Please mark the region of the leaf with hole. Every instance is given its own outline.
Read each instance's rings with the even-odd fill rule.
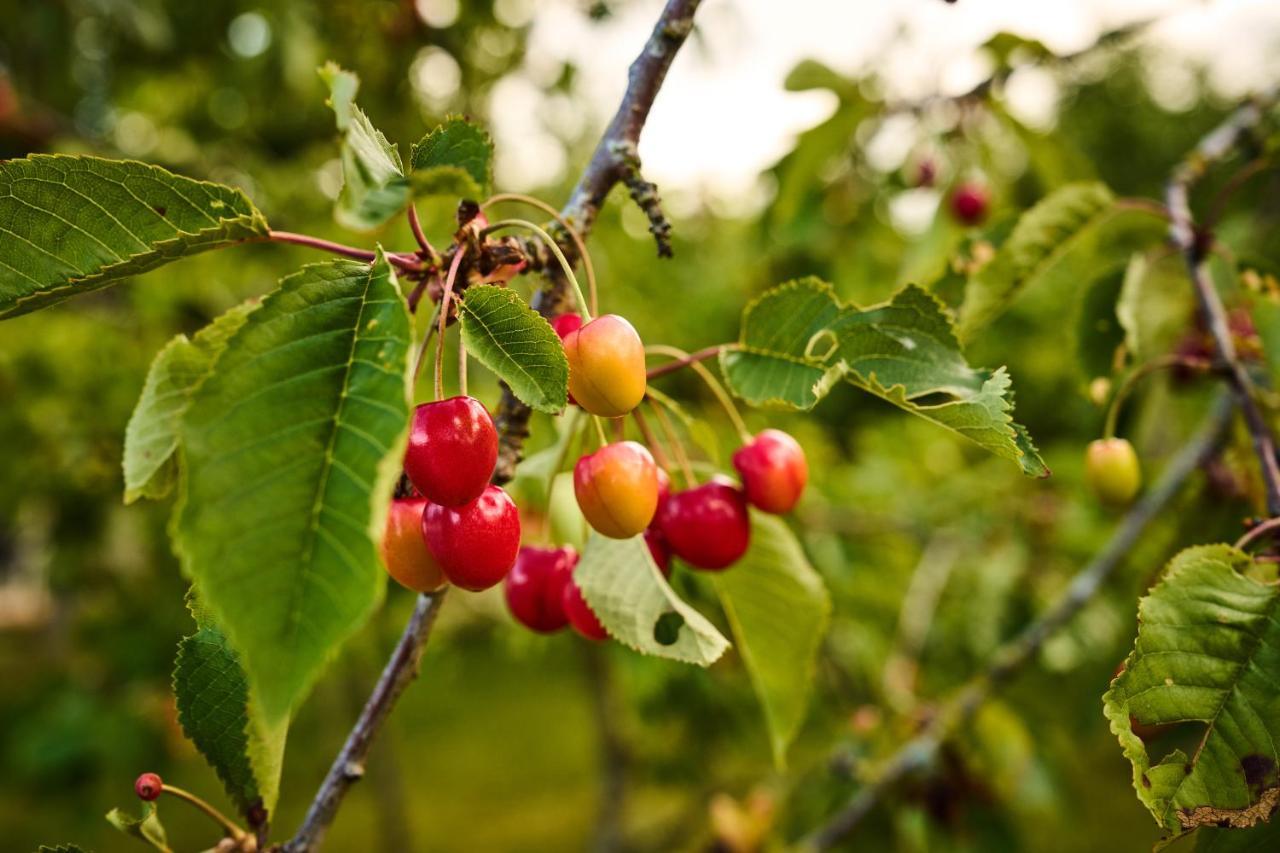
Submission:
[[[46,307],[70,297],[101,289],[119,280],[149,271],[179,258],[265,236],[269,230],[263,216],[241,191],[217,184],[180,177],[158,167],[135,162],[66,155],[32,155],[26,158],[0,161],[0,289],[0,319]]]
[[[504,287],[485,285],[469,287],[466,291],[460,309],[463,342],[468,352],[504,381],[518,399],[537,410],[554,414],[563,410],[567,403],[568,364],[561,341],[548,322],[513,291]]]

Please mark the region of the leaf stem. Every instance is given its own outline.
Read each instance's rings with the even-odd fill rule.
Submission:
[[[1124,403],[1138,382],[1142,379],[1159,370],[1181,367],[1196,371],[1206,371],[1212,366],[1207,360],[1171,354],[1153,359],[1134,369],[1124,380],[1115,393],[1108,409],[1103,432],[1103,438],[1109,439],[1114,437],[1120,411]]]
[[[435,333],[440,312],[440,306],[437,304],[427,326],[415,363],[413,375],[415,394],[418,379],[429,349],[429,345]]]
[[[246,836],[245,830],[240,827],[200,797],[186,790],[163,782],[161,788],[162,792],[171,795],[192,805],[222,827],[234,840],[239,841]]]
[[[708,347],[683,357],[648,370],[646,377],[650,380],[679,370],[694,363],[716,357],[724,350],[733,346],[732,344],[722,344]]]
[[[411,202],[407,209],[407,218],[414,237],[421,248],[421,252],[434,264],[439,262],[439,255],[429,241],[424,233],[415,204]]]
[[[499,203],[508,202],[518,202],[532,206],[548,214],[560,224],[574,244],[579,256],[582,260],[588,283],[588,292],[590,300],[590,311],[592,315],[598,314],[598,289],[596,276],[591,256],[582,237],[554,207],[535,197],[518,193],[501,193],[491,197],[480,206],[482,210]]]
[[[1280,517],[1274,517],[1257,524],[1237,540],[1233,547],[1239,550],[1243,549],[1258,539],[1273,533],[1280,528]]]
[[[358,260],[373,262],[376,258],[375,252],[345,245],[304,234],[284,231],[269,230],[267,240],[303,246]],[[397,253],[386,253],[387,261],[401,270],[412,272],[422,272],[425,268],[420,260]]]
[[[700,358],[694,358],[690,353],[674,347],[663,345],[650,345],[645,348],[647,353],[674,357],[697,372],[716,397],[728,416],[743,443],[750,443],[752,436],[736,406],[722,384],[714,376],[701,362]],[[714,349],[718,352],[718,347]]]
[[[446,279],[438,311],[437,345],[434,372],[434,399],[438,401],[443,398],[443,371],[445,330],[456,277],[461,264],[462,259],[466,252],[465,244],[459,244],[454,254]]]
[[[516,219],[508,219],[491,224],[481,232],[483,236],[504,228],[513,227],[523,228],[537,234],[547,245],[560,264],[573,289],[579,312],[582,316],[584,323],[589,322],[592,316],[589,310],[587,301],[573,271],[572,267],[554,239],[544,230],[539,226],[526,220]]]

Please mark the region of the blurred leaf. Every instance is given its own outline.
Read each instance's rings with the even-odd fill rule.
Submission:
[[[172,853],[169,848],[166,833],[158,817],[155,803],[143,801],[141,805],[141,816],[136,818],[129,815],[118,808],[112,809],[106,816],[106,820],[114,827],[125,834],[138,839],[165,853]]]
[[[1280,623],[1275,618],[1280,586],[1248,576],[1256,568],[1248,555],[1223,544],[1185,549],[1171,561],[1161,582],[1139,602],[1137,642],[1122,671],[1104,697],[1104,711],[1133,769],[1134,788],[1160,825],[1175,832],[1203,825],[1249,826],[1268,818],[1280,799],[1275,744],[1280,735],[1280,695],[1275,688],[1274,673],[1280,670]],[[1144,743],[1133,730],[1134,723],[1150,726],[1187,721],[1203,722],[1207,728],[1193,756],[1176,749],[1153,766]]]
[[[785,77],[784,88],[788,91],[796,92],[818,89],[826,89],[838,92],[854,88],[854,83],[848,78],[821,62],[811,59],[801,60]]]
[[[563,410],[567,403],[568,364],[561,341],[548,322],[511,289],[499,286],[486,285],[467,288],[460,309],[463,340],[468,352],[508,384],[516,398],[538,410],[554,414]]]
[[[231,338],[258,304],[257,298],[231,308],[189,339],[181,334],[174,337],[157,355],[151,365],[141,394],[126,428],[123,461],[126,505],[142,497],[159,499],[168,495],[177,481],[177,468],[174,456],[179,440],[179,427],[192,395],[203,381]]]
[[[478,195],[487,195],[492,182],[493,145],[487,132],[463,118],[454,115],[429,133],[412,148],[411,160],[413,172],[430,172],[441,167],[455,167],[463,169],[475,183],[478,189]]]
[[[611,539],[592,532],[574,573],[574,578],[590,607],[613,638],[639,652],[706,667],[718,659],[730,644],[710,622],[676,595],[658,569],[642,536],[624,540]]]
[[[1125,330],[1121,325],[1116,309],[1125,280],[1125,270],[1118,270],[1097,279],[1088,285],[1082,294],[1076,328],[1076,355],[1082,373],[1087,380],[1102,376],[1109,376],[1116,368],[1116,353],[1125,342]]]
[[[750,546],[743,558],[729,570],[713,574],[714,583],[731,626],[736,644],[764,710],[775,764],[785,768],[787,750],[804,720],[811,691],[817,652],[830,617],[831,603],[827,590],[786,523],[778,518],[752,510]]]
[[[267,222],[242,192],[233,188],[177,176],[161,168],[140,163],[80,156],[32,155],[23,159],[0,161],[0,257],[0,319],[25,313],[101,288],[191,254],[231,245],[267,234]]]
[[[1012,301],[1064,255],[1081,236],[1104,220],[1112,209],[1114,197],[1104,184],[1094,182],[1070,184],[1059,188],[1021,215],[1009,238],[999,248],[996,258],[977,272],[969,281],[960,311],[959,333],[966,340],[1005,310]]]
[[[403,211],[409,202],[410,186],[397,150],[374,126],[353,100],[359,85],[355,75],[330,62],[320,69],[320,75],[330,90],[329,104],[335,113],[337,127],[344,135],[341,156],[344,184],[335,209],[335,215],[340,224],[354,230],[367,231],[375,229]]]
[[[1031,39],[1008,32],[998,32],[982,45],[983,49],[992,54],[998,65],[1002,67],[1009,67],[1011,58],[1016,54],[1020,54],[1027,60],[1036,60],[1045,59],[1053,56],[1052,51],[1042,42],[1036,39]]]
[[[410,177],[414,195],[422,197],[434,195],[476,199],[484,195],[479,186],[465,169],[455,166],[437,166],[424,170],[415,170]]]
[[[580,551],[584,548],[591,531],[577,501],[573,484],[573,473],[565,471],[554,476],[549,487],[547,512],[551,541],[558,545],[570,545]]]
[[[1280,848],[1280,820],[1272,820],[1247,829],[1206,827],[1196,830],[1194,853],[1273,853]]]
[[[56,846],[40,845],[37,850],[37,853],[86,853],[79,846],[72,844],[61,844]]]
[[[326,662],[372,610],[384,585],[375,545],[398,468],[409,417],[409,316],[391,268],[381,255],[374,265],[343,260],[312,265],[289,277],[250,315],[194,398],[183,421],[182,488],[174,525],[175,547],[203,605],[207,606],[239,655],[249,677],[252,698],[269,728],[287,718]]]
[[[812,277],[780,285],[761,296],[745,308],[739,346],[724,349],[721,360],[725,376],[736,394],[753,405],[774,405],[801,410],[812,408],[838,380],[844,380],[910,412],[952,430],[1001,457],[1016,462],[1030,477],[1049,474],[1024,428],[1012,421],[1011,381],[1003,368],[991,372],[972,368],[964,360],[950,320],[936,299],[913,285],[898,292],[889,303],[863,310],[839,303],[830,286]]]

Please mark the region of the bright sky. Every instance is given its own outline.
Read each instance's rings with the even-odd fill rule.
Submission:
[[[963,91],[986,76],[985,64],[974,48],[1002,29],[1041,40],[1057,51],[1087,48],[1100,32],[1131,22],[1159,17],[1149,39],[1163,50],[1150,70],[1171,105],[1188,93],[1192,63],[1206,63],[1213,85],[1225,95],[1238,95],[1280,79],[1280,0],[959,0],[954,5],[928,0],[705,0],[697,16],[698,29],[675,62],[643,135],[640,150],[647,174],[669,196],[708,195],[725,201],[750,198],[759,173],[786,152],[797,133],[825,119],[834,105],[827,92],[788,93],[781,86],[788,71],[800,60],[811,57],[849,74],[875,63],[903,96]],[[604,23],[585,20],[580,0],[500,0],[498,7],[516,21],[531,16],[533,25],[525,68],[494,89],[491,112],[499,155],[497,180],[505,189],[532,188],[561,174],[568,166],[548,127],[598,130],[612,113],[625,86],[627,66],[648,35],[663,3],[658,0],[635,0]],[[565,100],[542,94],[567,59],[579,66],[578,84],[593,108],[589,115]],[[1032,85],[1027,93],[1033,103],[1038,94]]]

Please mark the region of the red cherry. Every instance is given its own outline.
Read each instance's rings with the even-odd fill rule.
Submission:
[[[583,323],[581,315],[574,312],[568,312],[560,315],[551,320],[551,325],[554,330],[562,341],[572,332],[576,331],[582,327]]]
[[[451,583],[468,590],[477,591],[494,586],[504,578],[515,562],[520,542],[520,521],[516,505],[503,489],[490,485],[476,500],[460,507],[448,507],[433,503],[428,505],[423,517],[422,528],[428,547]]]
[[[670,558],[670,549],[661,533],[656,527],[650,526],[645,530],[643,535],[652,557],[664,577],[669,578],[671,573]]]
[[[505,579],[504,590],[508,608],[517,620],[534,631],[548,633],[558,630],[569,623],[563,607],[563,595],[566,586],[571,583],[572,571],[578,560],[577,552],[571,547],[545,548],[527,546],[520,549],[515,564]]]
[[[581,635],[591,640],[600,641],[607,639],[609,635],[585,600],[580,589],[571,576],[569,582],[564,586],[562,603],[564,613],[573,629]]]
[[[144,801],[155,801],[162,794],[163,784],[161,777],[157,774],[148,772],[138,776],[135,782],[134,789],[137,796]]]
[[[766,512],[784,515],[793,508],[804,490],[808,477],[808,467],[803,450],[797,441],[787,433],[774,429],[766,429],[733,454],[733,465],[740,473],[746,498],[752,505]]]
[[[497,460],[498,438],[493,420],[486,408],[477,400],[468,396],[457,396],[445,400],[419,405],[414,412],[404,468],[415,488],[432,503],[455,507],[474,501],[486,489]]]
[[[659,490],[658,469],[649,451],[642,445],[633,441],[624,441],[606,445],[596,452],[579,458],[574,470],[574,489],[578,504],[589,524],[598,532],[612,538],[625,539],[639,534],[651,523],[657,510]]]
[[[422,498],[403,498],[393,500],[389,508],[384,536],[381,545],[381,556],[388,573],[398,582],[409,589],[420,592],[428,592],[438,589],[446,583],[446,579],[438,563],[427,547],[423,532],[423,518],[428,502]]]
[[[749,542],[750,526],[746,500],[741,492],[724,482],[714,481],[670,496],[658,517],[659,527],[672,552],[693,566],[705,569],[724,569],[744,555]]]
[[[988,213],[989,201],[989,193],[983,185],[972,182],[966,182],[958,186],[953,192],[950,198],[950,207],[955,218],[965,225],[970,226],[977,225],[984,221]]]
[[[669,475],[663,468],[659,467],[656,470],[656,474],[658,486],[658,503],[659,509],[671,494],[671,480]]]

